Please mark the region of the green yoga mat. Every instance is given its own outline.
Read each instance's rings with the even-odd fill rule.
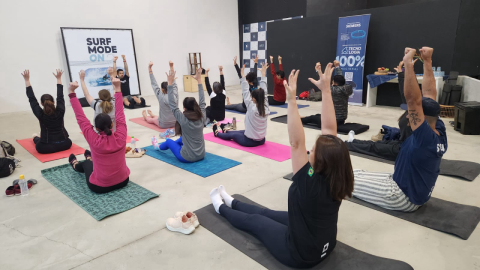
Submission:
[[[98,194],[91,191],[87,186],[84,174],[80,173],[74,171],[69,164],[63,165],[47,169],[41,171],[43,177],[49,181],[54,186],[83,209],[94,218],[99,221],[111,215],[117,214],[131,209],[142,204],[151,199],[160,196],[130,181],[126,187],[107,193]]]

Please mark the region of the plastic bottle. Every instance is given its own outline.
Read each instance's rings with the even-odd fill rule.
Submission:
[[[154,145],[155,146],[158,142],[155,136],[153,136],[151,140],[153,146]]]
[[[238,129],[237,128],[236,123],[236,117],[233,117],[232,121],[233,129],[234,130]]]
[[[21,191],[21,196],[27,196],[29,194],[28,183],[25,179],[23,174],[19,176],[19,181],[18,183],[20,187]]]
[[[134,137],[135,136],[132,136],[130,141],[131,147],[134,151],[136,148],[136,141]]]

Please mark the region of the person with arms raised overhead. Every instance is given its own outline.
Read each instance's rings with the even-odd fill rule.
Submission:
[[[155,150],[166,150],[170,149],[177,159],[182,162],[187,163],[195,162],[203,159],[205,155],[205,143],[203,133],[204,124],[206,117],[205,107],[206,107],[203,87],[201,79],[202,69],[198,68],[194,77],[198,81],[199,105],[194,97],[186,97],[183,102],[184,109],[183,114],[179,109],[174,97],[174,92],[178,91],[175,81],[175,71],[171,69],[167,75],[168,83],[167,89],[168,93],[169,105],[177,121],[175,125],[175,133],[182,136],[178,140],[174,141],[167,138],[165,142],[159,143],[152,141],[153,146]]]
[[[210,106],[206,107],[206,115],[207,119],[205,124],[215,121],[221,121],[225,119],[225,104],[226,96],[224,76],[223,71],[223,67],[219,65],[220,77],[220,82],[213,82],[213,91],[210,83],[208,74],[211,69],[206,69],[205,75],[205,82],[210,99]]]
[[[424,62],[423,91],[423,97],[416,79],[413,59],[416,53],[416,49],[406,48],[404,59],[405,70],[404,93],[406,101],[407,117],[413,132],[402,144],[400,151],[396,159],[393,175],[388,173],[371,173],[360,170],[355,170],[355,184],[353,196],[387,209],[407,212],[411,212],[416,210],[428,201],[432,193],[439,174],[440,163],[443,155],[447,149],[447,137],[444,123],[438,117],[441,108],[436,100],[437,93],[435,80],[432,68],[432,61],[433,49],[428,47],[422,47],[419,52]]]
[[[134,108],[136,104],[144,108],[146,104],[144,99],[143,98],[139,98],[135,96],[132,96],[130,92],[130,83],[129,85],[130,76],[126,59],[125,55],[121,55],[123,60],[125,70],[119,69],[117,69],[116,64],[118,58],[116,55],[113,59],[113,69],[116,75],[116,77],[120,79],[121,83],[121,87],[123,98],[123,103],[126,109],[127,108],[132,109]]]
[[[272,96],[268,96],[268,100],[270,105],[281,105],[285,104],[286,99],[285,88],[283,84],[283,82],[285,78],[285,74],[283,70],[282,60],[282,56],[278,56],[279,68],[278,72],[275,70],[275,66],[273,60],[273,56],[270,56],[271,69],[271,73],[273,78],[274,86],[274,94],[272,98]]]
[[[258,55],[256,55],[254,59],[254,71],[248,73],[245,77],[249,85],[249,88],[250,92],[258,88],[257,73],[257,71]],[[242,97],[242,103],[236,104],[231,104],[228,96],[227,99],[227,104],[224,109],[239,111],[237,112],[245,113],[247,112],[247,108]],[[237,63],[237,57],[235,57],[234,60],[234,65],[236,69],[239,79],[242,79],[241,71]]]
[[[64,126],[65,104],[62,81],[61,78],[63,71],[57,68],[56,73],[53,73],[57,80],[57,106],[55,106],[55,102],[53,98],[50,94],[46,94],[42,95],[41,100],[42,109],[37,101],[30,82],[30,74],[29,70],[25,70],[22,74],[24,78],[26,87],[26,92],[32,111],[39,121],[41,131],[40,138],[38,134],[33,134],[33,139],[37,152],[41,154],[47,154],[54,153],[70,149],[72,145],[72,141],[69,139],[69,135]]]
[[[152,87],[157,98],[160,106],[159,111],[159,115],[155,116],[149,109],[148,112],[149,116],[147,116],[147,112],[144,110],[142,113],[145,121],[149,123],[154,124],[163,129],[169,129],[164,132],[160,133],[160,137],[165,138],[169,137],[175,134],[174,129],[176,120],[169,106],[169,101],[167,89],[168,83],[165,81],[161,83],[161,86],[159,86],[154,76],[152,68],[153,66],[153,62],[149,62],[149,73]],[[173,93],[174,102],[178,105],[178,92],[177,88],[174,88]],[[169,62],[170,70],[174,71],[174,64],[172,61]]]
[[[243,146],[249,147],[253,147],[265,144],[265,138],[267,129],[268,117],[270,113],[269,108],[268,99],[266,95],[267,84],[266,71],[269,67],[268,64],[264,64],[261,69],[262,73],[262,78],[260,84],[260,88],[256,89],[251,92],[249,90],[249,85],[246,80],[244,72],[245,66],[243,66],[241,71],[242,77],[241,82],[243,98],[247,107],[247,111],[245,119],[245,130],[239,131],[227,131],[224,124],[220,125],[223,133],[218,131],[218,126],[214,124],[213,129],[214,135],[224,140],[232,140]]]
[[[98,134],[94,131],[90,122],[86,117],[78,99],[75,93],[75,89],[78,88],[78,82],[70,83],[69,92],[70,102],[74,111],[78,124],[91,150],[86,150],[84,154],[86,161],[79,163],[73,153],[69,158],[69,163],[75,171],[85,174],[86,182],[90,190],[97,193],[106,193],[123,187],[128,184],[130,171],[126,164],[125,155],[126,145],[127,129],[124,112],[122,105],[121,83],[119,79],[112,77],[111,79],[115,93],[115,109],[116,131],[112,131],[113,123],[110,116],[105,113],[98,114],[95,119],[95,128],[98,132]]]
[[[324,127],[308,157],[305,145],[305,135],[302,126],[296,102],[297,82],[299,71],[292,70],[288,82],[283,82],[287,92],[288,108],[288,130],[291,147],[291,155],[293,174],[293,182],[289,189],[288,196],[288,212],[265,209],[236,200],[227,193],[223,185],[213,189],[210,194],[215,211],[224,217],[236,228],[251,234],[260,240],[277,260],[288,266],[296,268],[309,268],[316,265],[329,256],[336,246],[337,226],[339,208],[343,199],[351,197],[354,178],[349,153],[344,143],[336,135],[337,130],[330,86],[330,81],[333,64],[329,63],[324,74],[320,74],[320,81],[310,80],[322,90],[323,99],[322,110],[322,120]]]

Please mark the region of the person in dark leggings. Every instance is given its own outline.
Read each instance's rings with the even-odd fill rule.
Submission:
[[[271,72],[274,84],[274,92],[273,96],[268,96],[268,100],[270,105],[284,105],[286,100],[285,88],[283,84],[283,82],[285,78],[285,72],[283,71],[282,58],[283,57],[279,56],[278,55],[279,69],[278,71],[275,70],[275,66],[273,60],[273,56],[270,56],[271,70]]]
[[[90,147],[91,151],[86,150],[84,155],[86,160],[80,164],[73,153],[69,156],[69,162],[74,170],[85,174],[87,184],[90,190],[97,193],[106,193],[123,187],[128,184],[130,171],[126,164],[125,160],[127,129],[122,101],[121,84],[119,79],[112,76],[111,79],[115,93],[115,112],[116,130],[112,132],[113,124],[111,117],[105,113],[98,114],[95,118],[95,128],[99,133],[95,132],[90,122],[86,117],[78,99],[75,93],[75,89],[78,88],[78,82],[70,83],[69,90],[70,101],[78,123],[86,140]]]
[[[225,130],[225,124],[220,125],[223,133],[219,133],[217,124],[213,126],[214,135],[224,140],[232,140],[241,145],[247,147],[253,147],[265,144],[266,129],[267,131],[268,115],[270,114],[268,100],[264,89],[267,89],[266,72],[268,64],[262,66],[262,78],[260,84],[261,87],[255,90],[250,93],[248,84],[244,76],[244,72],[245,64],[242,68],[241,74],[243,76],[241,80],[242,92],[244,101],[247,106],[247,111],[245,119],[245,130],[241,131],[229,131]]]
[[[253,72],[249,72],[246,76],[246,79],[249,85],[250,92],[258,88],[257,72],[258,55],[257,55],[254,60],[254,67]],[[247,108],[244,101],[241,102],[243,103],[235,104],[231,104],[229,99],[227,96],[227,104],[224,109],[237,111],[245,114],[247,112]],[[236,69],[238,75],[240,80],[242,78],[241,73],[241,71],[236,61],[237,61],[237,57],[235,57],[234,60],[234,65]]]
[[[273,256],[282,263],[290,267],[299,268],[313,267],[329,256],[336,246],[337,225],[339,208],[343,199],[352,195],[353,187],[353,172],[349,154],[345,145],[336,135],[337,130],[330,86],[332,64],[328,64],[327,68],[318,81],[310,79],[314,84],[322,90],[322,115],[324,127],[308,157],[305,145],[305,136],[296,102],[297,79],[299,71],[291,72],[288,84],[285,82],[288,104],[288,129],[291,145],[292,168],[294,174],[288,195],[288,212],[270,210],[247,204],[237,200],[230,196],[222,185],[212,190],[210,195],[215,211],[225,218],[236,228],[251,234],[261,241]]]
[[[206,107],[206,115],[207,119],[205,124],[215,121],[221,121],[225,119],[225,101],[226,99],[225,84],[223,72],[223,67],[219,65],[220,77],[220,82],[213,82],[213,91],[210,83],[208,74],[211,69],[205,69],[205,82],[208,94],[210,98],[210,106]]]
[[[72,141],[69,139],[69,135],[64,126],[65,103],[61,78],[63,71],[58,68],[54,74],[57,80],[57,105],[55,108],[55,103],[53,98],[51,95],[47,94],[42,95],[41,102],[43,109],[40,106],[33,91],[30,81],[30,74],[29,70],[25,70],[22,74],[24,78],[26,87],[26,92],[32,111],[39,121],[41,130],[40,137],[36,134],[33,134],[33,139],[37,152],[41,154],[45,154],[54,153],[70,149],[72,145]]]

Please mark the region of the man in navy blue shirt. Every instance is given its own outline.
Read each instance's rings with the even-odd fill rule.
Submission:
[[[406,103],[402,108],[407,110],[407,117],[413,132],[403,143],[395,163],[394,175],[386,173],[371,173],[360,170],[355,170],[355,183],[353,196],[388,209],[409,212],[415,211],[429,200],[432,193],[439,173],[440,163],[443,155],[446,151],[448,146],[445,125],[438,117],[440,110],[440,106],[436,101],[437,91],[432,66],[432,60],[433,48],[423,47],[420,51],[420,55],[424,63],[423,90],[423,97],[415,76],[413,59],[416,53],[416,49],[406,48],[404,57],[405,69],[405,80],[404,91]]]

